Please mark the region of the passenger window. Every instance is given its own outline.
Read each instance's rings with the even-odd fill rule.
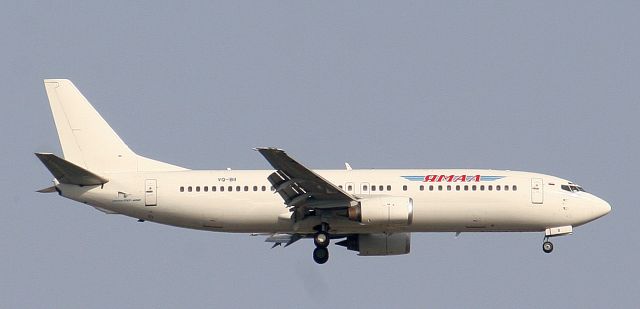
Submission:
[[[447,185],[447,191],[451,191],[451,187],[452,189],[451,185]]]
[[[216,186],[212,186],[211,189],[212,192],[215,192],[217,187]]]
[[[233,187],[232,186],[228,186],[227,191],[232,192],[233,191]]]
[[[501,186],[500,185],[496,185],[496,191],[500,191],[501,190]]]
[[[236,186],[236,191],[241,191],[241,187],[240,186]]]
[[[192,192],[192,188],[190,185],[188,188],[188,192]]]
[[[433,191],[434,187],[435,186],[431,185],[429,187],[429,191]]]
[[[464,191],[468,191],[469,187],[470,186],[466,185],[464,187]]]
[[[223,192],[225,191],[225,187],[224,186],[220,186],[220,191]]]
[[[204,192],[208,192],[208,186],[204,186],[204,188],[203,186]]]
[[[258,191],[258,187],[257,186],[253,186],[253,191],[255,191],[253,192]]]
[[[249,191],[249,187],[248,186],[244,186],[244,190],[245,192]]]
[[[367,185],[363,185],[362,187],[362,191],[366,191],[364,192],[368,191],[368,186]]]
[[[472,187],[472,191],[476,191],[476,185],[473,185]]]
[[[488,185],[488,191],[492,191],[493,188],[492,185]]]
[[[339,190],[340,189],[343,189],[343,186],[342,185],[338,185]]]
[[[403,185],[403,191],[407,191],[407,185]]]
[[[266,191],[266,186],[262,186],[261,189],[261,191]]]
[[[456,191],[460,191],[460,185],[456,185]]]
[[[439,191],[442,191],[443,187],[442,185],[439,185],[438,188]]]
[[[480,191],[484,191],[485,187],[486,186],[482,185],[480,187]]]
[[[350,193],[353,189],[352,185],[348,185],[347,188],[347,189]]]
[[[512,191],[517,191],[517,186],[515,185],[512,186]]]
[[[181,186],[180,188],[180,192],[184,192],[184,186]]]
[[[271,191],[275,191],[275,189],[272,185],[270,188]]]
[[[420,191],[424,191],[424,185],[420,185],[419,188]]]
[[[379,191],[384,191],[384,186],[383,185],[379,185]]]
[[[376,186],[374,185],[371,186],[371,191],[376,191]]]
[[[507,185],[505,185],[504,188],[505,191],[508,191],[509,190],[509,186]]]
[[[391,185],[387,185],[387,191],[391,191]]]

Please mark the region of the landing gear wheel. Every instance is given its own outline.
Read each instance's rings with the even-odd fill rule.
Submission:
[[[329,253],[327,248],[325,247],[318,247],[314,249],[313,254],[313,258],[315,262],[319,264],[323,264],[327,262],[329,257]]]
[[[329,244],[330,242],[330,238],[328,233],[323,231],[316,233],[314,237],[314,243],[317,248],[326,248]]]
[[[543,244],[543,251],[546,253],[551,253],[553,250],[553,244],[550,242],[549,241],[545,241]]]

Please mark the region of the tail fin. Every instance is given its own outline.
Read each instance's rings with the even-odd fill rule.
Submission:
[[[99,172],[112,172],[154,170],[185,170],[179,167],[138,156],[128,147],[73,84],[70,80],[63,79],[46,79],[45,86],[65,160],[87,170]]]

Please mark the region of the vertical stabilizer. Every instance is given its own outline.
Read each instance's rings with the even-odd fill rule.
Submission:
[[[80,92],[71,81],[64,79],[46,79],[45,86],[50,104],[65,160],[88,170],[98,172],[117,172],[147,170],[179,170],[183,168],[144,158],[137,155],[127,146]]]
[[[73,84],[71,81],[62,79],[49,79],[44,81],[49,100],[64,156],[66,160],[89,170],[110,172],[117,171],[133,171],[137,170],[136,156],[91,105],[88,101]]]

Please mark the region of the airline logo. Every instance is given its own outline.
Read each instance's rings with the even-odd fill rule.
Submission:
[[[430,182],[480,182],[493,181],[500,180],[506,176],[494,176],[472,175],[428,175],[424,176],[400,176],[409,181]]]

